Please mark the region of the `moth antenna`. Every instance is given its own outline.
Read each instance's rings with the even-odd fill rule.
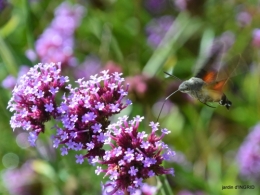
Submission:
[[[156,122],[158,122],[159,118],[164,106],[166,101],[174,94],[179,91],[179,89],[175,91],[165,98],[165,99],[162,106],[158,116]]]
[[[176,76],[164,71],[164,73],[171,77],[175,77],[173,78],[180,80],[178,81],[183,81],[181,79]]]

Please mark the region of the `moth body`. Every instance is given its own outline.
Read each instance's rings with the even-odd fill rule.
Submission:
[[[218,90],[213,90],[212,87],[218,84],[218,82],[214,82],[208,83],[204,82],[201,78],[193,77],[188,80],[181,83],[178,90],[182,92],[182,93],[186,93],[190,95],[192,97],[199,100],[201,102],[205,104],[207,104],[207,102],[217,102],[221,105],[225,106],[228,110],[232,104],[227,98],[225,94],[222,91]]]

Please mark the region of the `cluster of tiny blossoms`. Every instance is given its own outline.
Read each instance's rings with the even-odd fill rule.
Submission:
[[[240,174],[243,177],[247,179],[252,180],[259,183],[260,179],[260,123],[258,123],[252,130],[247,137],[243,144],[241,145],[237,155],[237,161],[239,166]]]
[[[158,129],[159,124],[152,122],[150,124],[152,131],[149,135],[144,132],[138,132],[139,124],[144,117],[136,116],[133,120],[129,121],[127,116],[119,118],[118,123],[110,124],[110,117],[118,113],[123,109],[130,105],[131,101],[125,99],[128,94],[129,85],[124,85],[124,78],[121,77],[122,73],[115,72],[109,74],[107,70],[102,71],[100,75],[96,75],[90,76],[90,80],[77,79],[78,87],[73,88],[70,84],[65,83],[69,81],[68,77],[61,76],[61,64],[50,63],[42,64],[40,63],[31,68],[25,75],[20,78],[13,91],[13,95],[8,103],[8,107],[10,111],[14,112],[10,122],[12,129],[20,128],[29,131],[29,143],[34,146],[39,134],[44,131],[44,123],[49,121],[52,117],[57,124],[54,127],[57,133],[52,136],[53,142],[53,147],[58,148],[61,144],[61,155],[67,155],[69,150],[82,151],[87,154],[76,154],[76,163],[82,164],[86,157],[91,165],[99,164],[107,167],[107,169],[103,169],[98,165],[95,173],[99,174],[103,171],[111,180],[103,187],[113,189],[107,194],[121,194],[127,192],[133,195],[143,186],[143,180],[156,175],[169,174],[173,174],[173,169],[166,169],[162,166],[163,160],[169,160],[175,154],[161,139],[170,132],[166,129],[161,129],[162,135],[158,137],[155,133]],[[57,104],[57,93],[62,90],[68,92],[62,96],[61,102]],[[104,150],[104,144],[111,146],[111,150]]]
[[[143,185],[143,180],[156,175],[169,174],[174,174],[173,169],[166,169],[162,166],[163,160],[169,160],[175,154],[161,139],[170,132],[166,129],[161,129],[162,134],[159,138],[155,133],[158,129],[159,124],[157,123],[151,122],[149,126],[151,127],[152,131],[149,135],[144,132],[138,132],[139,123],[145,118],[143,117],[137,116],[132,120],[128,121],[128,116],[121,117],[117,123],[109,125],[108,128],[106,143],[111,146],[111,151],[107,150],[101,161],[97,157],[91,161],[94,163],[98,162],[103,165],[107,165],[107,170],[97,165],[96,174],[104,172],[106,176],[109,176],[110,181],[103,187],[107,188],[109,185],[112,190],[106,194],[123,194],[126,192],[133,194]]]
[[[33,146],[40,132],[44,132],[44,123],[50,120],[52,115],[55,119],[56,115],[56,106],[55,97],[60,88],[64,87],[66,82],[68,82],[68,78],[60,75],[61,70],[60,68],[61,64],[47,63],[45,64],[38,64],[31,68],[26,74],[21,77],[13,90],[13,95],[8,103],[8,107],[11,112],[15,112],[11,119],[10,124],[13,129],[17,128],[21,128],[25,130],[31,130],[29,138],[29,143]]]
[[[106,129],[110,123],[109,117],[120,112],[124,108],[131,104],[131,100],[126,100],[126,104],[122,103],[123,98],[128,95],[128,84],[125,88],[123,84],[124,78],[121,77],[122,73],[116,72],[110,75],[104,70],[99,78],[97,75],[91,76],[89,81],[84,81],[82,78],[77,81],[79,88],[71,88],[69,85],[67,88],[70,92],[68,96],[69,97],[63,96],[63,100],[58,108],[58,112],[60,115],[59,119],[64,127],[62,128],[57,127],[57,133],[54,137],[54,147],[58,147],[62,143],[61,154],[66,155],[69,150],[80,150],[85,149],[89,152],[84,156],[81,154],[76,156],[77,160],[76,162],[81,164],[86,156],[89,160],[96,156],[100,156],[104,155],[104,151],[102,148],[104,144]]]
[[[73,58],[74,36],[73,38],[74,32],[79,25],[84,14],[84,7],[76,4],[74,6],[66,2],[64,2],[56,8],[55,13],[55,17],[52,22],[50,26],[47,28],[36,42],[35,46],[36,50],[36,53],[42,62],[61,62],[62,66],[67,65],[71,65]]]

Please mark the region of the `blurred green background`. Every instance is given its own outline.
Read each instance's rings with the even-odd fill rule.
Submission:
[[[217,108],[213,109],[202,104],[198,101],[190,98],[184,94],[178,93],[169,99],[159,119],[161,126],[169,129],[172,133],[164,137],[164,141],[173,147],[177,154],[174,161],[165,166],[175,168],[175,177],[167,177],[174,194],[188,193],[193,194],[226,194],[230,195],[243,194],[260,195],[260,182],[240,176],[236,156],[240,147],[252,127],[258,123],[260,108],[260,92],[259,88],[260,68],[259,64],[260,36],[255,33],[255,29],[260,28],[260,9],[258,1],[226,0],[227,1],[209,0],[137,0],[133,1],[119,0],[72,0],[67,2],[71,6],[77,4],[82,6],[80,11],[76,9],[75,13],[80,15],[76,25],[69,35],[64,35],[62,41],[72,40],[69,52],[60,51],[61,55],[67,55],[69,59],[62,60],[63,74],[69,74],[72,81],[79,77],[97,73],[101,70],[107,68],[113,71],[121,71],[126,79],[130,84],[130,98],[134,104],[123,113],[133,116],[138,115],[145,116],[146,121],[156,120],[160,108],[165,97],[178,88],[180,82],[173,78],[166,78],[164,71],[171,73],[184,80],[194,75],[199,65],[203,64],[208,53],[210,43],[216,39],[222,39],[230,48],[225,52],[224,61],[229,67],[238,64],[238,69],[242,67],[240,73],[232,77],[226,92],[227,97],[234,103],[229,111],[215,104]],[[36,148],[28,147],[27,143],[26,132],[19,130],[14,131],[10,128],[9,121],[12,114],[6,109],[7,103],[11,96],[12,86],[7,86],[3,83],[7,76],[17,77],[22,66],[32,66],[39,62],[46,61],[53,61],[57,56],[46,58],[46,53],[40,54],[39,44],[45,44],[46,50],[56,48],[47,44],[48,38],[41,38],[44,31],[58,24],[51,24],[55,16],[55,9],[66,1],[34,0],[0,0],[0,80],[2,84],[0,88],[0,107],[1,111],[0,124],[1,133],[0,150],[1,165],[0,194],[38,194],[91,195],[101,194],[101,182],[106,183],[102,177],[94,174],[94,167],[89,166],[86,161],[82,166],[75,163],[74,154],[62,157],[59,151],[55,151],[49,138],[52,133],[50,129],[51,123],[47,124],[46,133],[41,135]],[[244,189],[222,190],[222,186],[254,185],[256,189]],[[6,174],[10,170],[16,170],[12,180],[8,180]],[[24,193],[10,188],[24,189],[20,186],[26,186],[28,191]],[[155,180],[150,180],[150,184],[156,185]],[[57,51],[64,49],[61,44]],[[71,22],[64,20],[64,25]],[[30,48],[33,54],[27,53]]]

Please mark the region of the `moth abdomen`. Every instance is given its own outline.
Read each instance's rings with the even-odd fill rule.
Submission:
[[[219,100],[219,104],[225,106],[229,111],[229,109],[232,105],[232,102],[229,100],[227,98],[225,94],[223,94],[220,101]]]

